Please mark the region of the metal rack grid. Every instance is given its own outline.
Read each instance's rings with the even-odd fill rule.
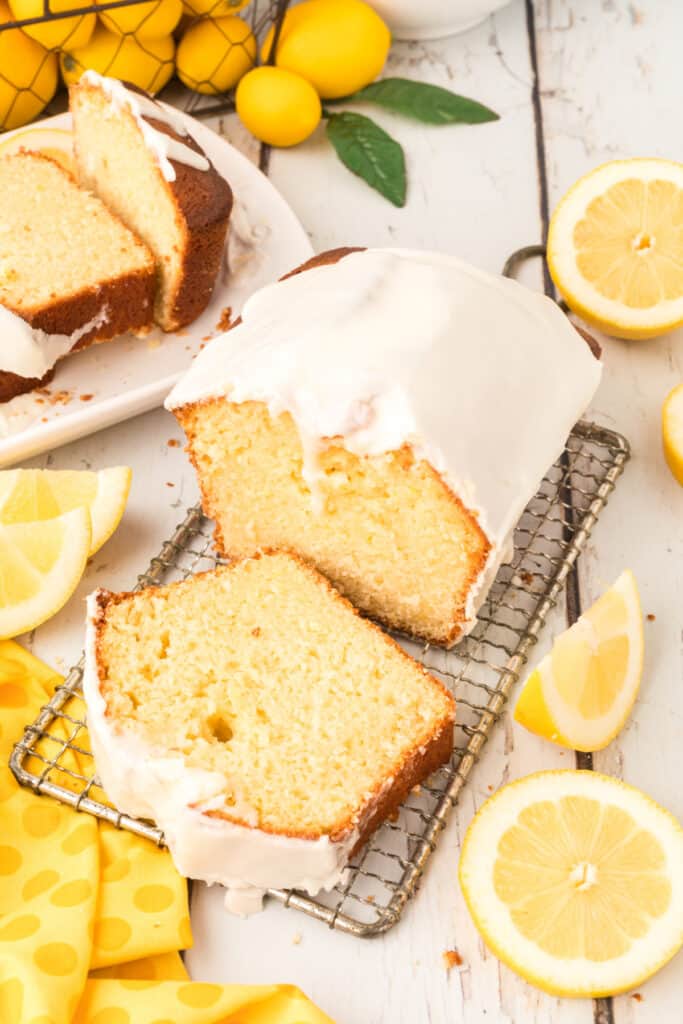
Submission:
[[[274,890],[269,894],[288,907],[298,909],[342,931],[363,937],[382,933],[397,922],[408,899],[415,893],[428,859],[523,666],[525,659],[628,459],[630,446],[622,436],[584,421],[575,427],[560,458],[547,474],[516,527],[514,560],[501,568],[471,634],[451,652],[401,639],[404,646],[453,689],[459,707],[454,757],[406,800],[396,820],[385,822],[347,870],[341,884],[314,899],[297,892]],[[122,815],[104,802],[87,744],[80,691],[82,668],[76,665],[14,749],[10,764],[18,782],[163,845],[163,835],[152,824]],[[214,566],[219,561],[212,552],[212,525],[195,506],[138,580],[138,587],[170,582]]]

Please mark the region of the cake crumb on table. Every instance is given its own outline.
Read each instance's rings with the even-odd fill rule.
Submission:
[[[656,619],[656,615],[652,613],[648,613],[646,617],[648,622],[654,622]]]
[[[167,481],[166,484],[167,487],[171,488],[175,487],[175,484],[173,482]]]
[[[631,998],[636,1001],[640,1002],[644,1001],[644,998],[642,994],[638,992],[634,992],[636,993],[632,993]]]
[[[232,306],[225,306],[222,311],[219,319],[216,325],[216,329],[220,331],[225,331],[230,327],[232,320]]]
[[[461,966],[463,962],[462,958],[456,950],[447,950],[442,953],[442,957],[446,970],[449,971],[453,968]]]
[[[87,402],[91,401],[94,397],[94,395],[89,393],[88,393],[78,396],[80,397],[80,401],[85,402]]]
[[[175,448],[180,446],[180,441],[174,438],[172,438],[167,440],[167,446],[171,448]]]
[[[301,933],[297,932],[293,935],[292,940],[292,944],[297,945],[301,944],[302,940],[302,937]]]

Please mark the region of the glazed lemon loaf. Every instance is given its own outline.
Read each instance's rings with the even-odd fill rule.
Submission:
[[[339,250],[316,258],[300,272],[258,291],[246,304],[240,324],[210,342],[166,400],[187,434],[188,450],[199,477],[204,511],[216,521],[216,545],[225,556],[242,556],[270,546],[295,551],[322,571],[356,606],[394,628],[448,647],[469,629],[501,562],[511,556],[513,527],[598,386],[602,364],[554,303],[508,280],[483,273],[448,255],[398,250]]]
[[[232,909],[247,910],[270,887],[298,887],[313,892],[335,885],[349,857],[413,787],[449,758],[453,742],[454,701],[444,688],[376,627],[366,621],[314,570],[293,555],[274,552],[242,560],[176,584],[125,595],[99,591],[90,596],[84,686],[90,732],[98,773],[108,794],[122,812],[152,817],[161,827],[181,873],[227,886]]]
[[[172,331],[195,320],[208,304],[219,271],[232,204],[232,191],[185,128],[183,117],[133,88],[89,70],[70,91],[70,108],[73,118],[76,161],[80,183],[98,195],[149,246],[157,262],[158,276],[154,319],[165,331]]]
[[[2,346],[0,350],[0,401],[5,401],[48,380],[57,359],[76,349],[131,331],[140,333],[151,327],[155,279],[154,261],[150,252],[99,199],[82,191],[62,166],[45,156],[25,151],[0,158],[0,321],[2,325]]]

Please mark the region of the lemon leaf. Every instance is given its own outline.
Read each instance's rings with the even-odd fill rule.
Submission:
[[[499,120],[499,115],[489,108],[478,102],[441,87],[413,80],[401,78],[387,78],[380,81],[372,83],[346,99],[348,101],[367,102],[374,103],[393,112],[405,115],[421,122],[436,125],[459,123],[476,124]]]
[[[400,144],[371,119],[356,113],[346,111],[330,116],[326,126],[327,135],[341,161],[354,173],[360,177],[397,207],[405,206],[407,184],[404,152]]]

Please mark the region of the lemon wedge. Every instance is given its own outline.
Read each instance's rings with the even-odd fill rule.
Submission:
[[[673,957],[683,943],[683,830],[674,817],[637,789],[593,771],[552,771],[533,774],[503,787],[485,803],[473,819],[465,835],[459,869],[460,883],[471,915],[484,940],[498,958],[530,982],[550,993],[565,996],[606,996],[638,986]]]
[[[97,472],[83,471],[58,471],[23,469],[0,471],[0,524],[33,523],[50,519],[84,505],[89,512],[91,527],[90,555],[94,554],[114,532],[124,513],[130,487],[132,473],[129,467],[112,467]]]
[[[571,627],[555,639],[551,652],[543,659],[525,682],[514,712],[515,720],[531,731],[559,745],[581,751],[602,750],[619,732],[629,715],[637,695],[642,674],[643,654],[642,612],[635,578],[630,571],[625,571],[611,588]]]
[[[570,308],[588,323],[610,334],[627,339],[642,339],[656,336],[683,324],[683,164],[661,159],[632,159],[604,164],[579,180],[563,198],[552,216],[548,234],[547,259],[551,276]]]
[[[0,639],[6,639],[28,631],[36,627],[60,610],[72,594],[81,578],[87,561],[91,541],[90,518],[87,508],[79,507],[63,515],[40,522],[15,523],[10,525],[0,525]]]
[[[678,482],[683,486],[683,384],[680,384],[671,391],[664,403],[662,411],[662,435],[665,458],[672,473]]]

